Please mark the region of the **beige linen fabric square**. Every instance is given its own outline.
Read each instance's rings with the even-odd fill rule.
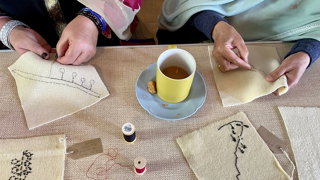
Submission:
[[[63,180],[64,173],[65,153],[66,146],[65,135],[54,135],[50,136],[35,137],[20,139],[0,139],[0,167],[1,171],[0,175],[0,179],[7,180],[25,179],[28,180]]]
[[[239,69],[223,73],[218,69],[214,60],[214,59],[211,60],[213,67],[213,71],[216,84],[224,107],[244,104],[252,101],[257,98],[270,94],[275,91],[279,89],[279,94],[281,95],[287,92],[288,90],[287,80],[285,76],[280,77],[277,81],[273,82],[269,82],[265,80],[265,76],[274,70],[279,66],[279,57],[277,53],[276,48],[272,47],[264,47],[260,46],[248,45],[249,55],[248,59],[253,68],[251,70]],[[212,48],[209,48],[210,56],[213,58],[212,53]]]
[[[64,65],[58,63],[52,60],[44,60],[37,55],[31,52],[27,52],[20,57],[14,64],[9,67],[10,72],[15,79],[21,104],[26,118],[28,128],[32,129],[53,121],[75,113],[92,105],[98,102],[110,94],[93,66],[89,65],[78,66]]]
[[[240,179],[253,180],[257,179],[262,180],[278,179],[276,180],[290,179],[279,164],[275,157],[253,127],[244,112],[240,112],[230,117],[211,124],[198,130],[178,138],[177,141],[187,161],[194,172],[198,179],[204,180],[219,179]]]
[[[299,177],[300,180],[320,179],[320,138],[319,134],[320,124],[320,108],[314,107],[278,107],[278,108],[285,123],[290,140],[291,144],[294,154]]]

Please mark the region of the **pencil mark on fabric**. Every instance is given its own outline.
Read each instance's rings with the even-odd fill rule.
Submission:
[[[48,77],[51,77],[52,70],[53,64],[56,62],[52,61],[50,65],[50,69]]]
[[[12,72],[23,78],[30,80],[36,81],[44,83],[60,85],[65,86],[72,88],[77,89],[91,96],[98,98],[100,98],[101,95],[98,93],[92,90],[92,88],[94,80],[88,86],[85,86],[85,80],[86,80],[83,76],[81,79],[81,84],[79,84],[75,82],[75,78],[77,75],[76,71],[72,73],[72,79],[71,81],[64,79],[65,70],[64,68],[60,68],[59,70],[61,74],[61,78],[57,78],[44,76],[36,74],[30,73],[16,69],[13,69]]]

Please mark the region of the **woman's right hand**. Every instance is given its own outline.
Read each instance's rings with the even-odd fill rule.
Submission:
[[[9,41],[14,48],[19,54],[23,54],[26,52],[31,51],[37,54],[43,58],[43,59],[47,59],[49,58],[49,54],[51,50],[51,47],[42,36],[32,29],[21,26],[16,26],[11,32],[9,36]]]
[[[212,38],[214,39],[214,43],[213,56],[215,60],[220,71],[224,72],[236,69],[240,67],[247,69],[252,69],[248,61],[248,57],[249,53],[246,45],[245,44],[243,39],[239,33],[230,25],[223,21],[218,22],[212,32]]]

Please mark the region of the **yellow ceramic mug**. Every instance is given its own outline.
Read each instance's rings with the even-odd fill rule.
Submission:
[[[163,52],[159,57],[157,61],[156,79],[157,93],[160,98],[165,101],[171,103],[175,103],[180,102],[187,98],[193,81],[194,75],[196,71],[196,63],[194,57],[188,52],[181,49],[176,48],[172,49],[169,49]]]

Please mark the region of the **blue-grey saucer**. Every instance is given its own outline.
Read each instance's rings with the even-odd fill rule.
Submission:
[[[168,103],[159,98],[158,95],[149,93],[147,89],[147,83],[150,81],[155,81],[156,67],[156,63],[150,65],[147,69],[142,72],[139,77],[136,84],[136,96],[141,106],[154,117],[165,120],[172,120],[170,121],[181,120],[187,118],[191,116],[197,112],[197,110],[201,108],[205,101],[207,92],[205,83],[203,78],[200,73],[196,72],[194,78],[193,83],[188,96],[184,101],[177,103]]]

